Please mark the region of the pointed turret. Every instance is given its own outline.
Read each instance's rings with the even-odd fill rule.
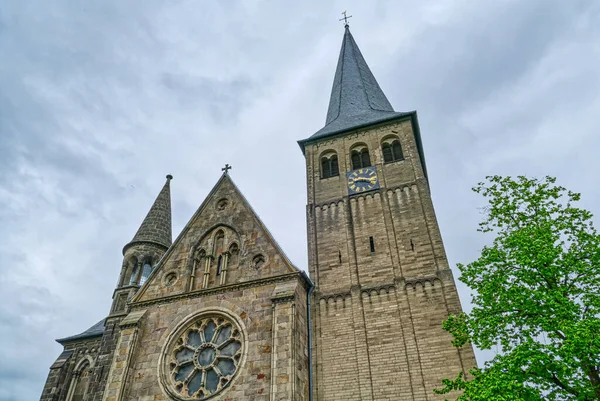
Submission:
[[[171,203],[170,190],[170,182],[173,177],[170,175],[166,175],[167,180],[141,225],[131,241],[123,248],[123,254],[125,254],[126,250],[133,245],[143,243],[154,244],[168,249],[172,243]]]
[[[347,25],[346,26],[333,84],[325,126],[310,137],[299,142],[302,148],[306,142],[331,136],[349,130],[405,116],[412,113],[396,113],[376,80],[363,57]]]

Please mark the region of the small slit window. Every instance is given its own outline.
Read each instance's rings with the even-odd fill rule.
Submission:
[[[338,158],[336,154],[331,154],[321,157],[321,178],[327,178],[337,176],[339,175]]]
[[[222,269],[222,264],[223,256],[219,254],[217,266],[217,270],[216,275],[219,276],[221,275]]]
[[[352,169],[354,170],[371,166],[371,162],[368,150],[368,148],[364,145],[360,146],[356,146],[351,152],[351,159]]]
[[[401,145],[398,139],[392,138],[382,143],[382,150],[384,161],[384,163],[389,163],[404,160],[404,158]]]

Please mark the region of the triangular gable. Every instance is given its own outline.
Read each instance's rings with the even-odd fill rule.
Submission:
[[[208,269],[208,288],[273,277],[300,271],[289,260],[240,191],[227,174],[223,174],[206,198],[160,261],[144,285],[131,301],[135,303],[198,290],[205,289],[206,259],[212,257]],[[224,284],[217,272],[220,254],[222,268],[224,261],[224,253],[228,253]]]

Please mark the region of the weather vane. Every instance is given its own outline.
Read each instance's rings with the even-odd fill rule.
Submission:
[[[228,174],[228,170],[232,169],[232,167],[228,164],[227,163],[223,169],[222,167],[222,171],[224,171],[224,174]]]
[[[349,27],[348,20],[348,19],[352,17],[351,14],[349,17],[347,14],[347,10],[341,13],[345,16],[342,18],[338,20],[340,21],[344,21],[344,27]]]

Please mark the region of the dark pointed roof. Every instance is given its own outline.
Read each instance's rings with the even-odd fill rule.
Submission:
[[[62,344],[73,341],[102,336],[104,329],[104,325],[105,319],[103,319],[98,322],[85,331],[79,334],[59,339],[55,340]]]
[[[137,243],[152,243],[163,247],[168,250],[172,243],[171,201],[170,190],[170,182],[173,177],[167,174],[167,180],[141,225],[131,241],[123,248],[123,254],[131,246]]]
[[[376,80],[363,57],[347,25],[346,27],[332,89],[328,112],[325,126],[307,139],[300,142],[301,146],[306,142],[330,136],[348,130],[413,114],[395,112]]]

